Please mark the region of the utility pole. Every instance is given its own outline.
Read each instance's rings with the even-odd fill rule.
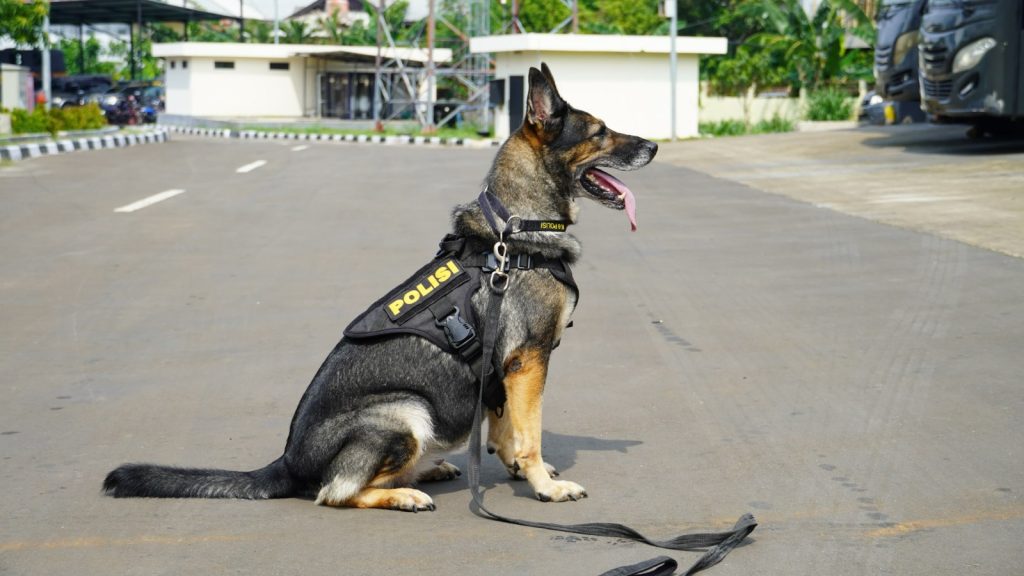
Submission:
[[[278,0],[274,0],[274,26],[273,28],[274,44],[279,44],[279,31],[280,33],[279,23]]]
[[[239,27],[240,25],[239,34],[239,42],[244,43],[244,0],[239,0],[240,7],[239,18]]]
[[[44,105],[44,109],[49,110],[51,106],[52,91],[51,88],[51,66],[49,40],[49,29],[50,25],[49,14],[44,18],[40,41],[41,49],[41,79],[45,100]]]
[[[426,124],[423,129],[423,132],[429,134],[436,132],[434,113],[434,97],[436,85],[434,54],[435,32],[435,0],[429,0],[429,9],[427,25],[427,54],[428,58],[426,74],[427,74],[427,97]]]
[[[671,87],[670,92],[671,96],[671,141],[675,142],[677,138],[677,53],[676,42],[678,31],[677,9],[676,0],[667,0],[665,4],[666,11],[670,11],[670,79]]]
[[[376,44],[377,50],[375,64],[374,97],[371,100],[371,105],[373,110],[374,130],[379,133],[384,131],[381,115],[382,101],[378,104],[378,99],[381,99],[382,89],[381,67],[382,63],[382,31],[381,22],[384,9],[384,0],[380,0],[378,6],[379,12],[376,19]]]

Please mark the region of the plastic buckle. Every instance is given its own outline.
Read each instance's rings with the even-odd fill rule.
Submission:
[[[520,253],[516,255],[516,268],[520,270],[528,270],[533,268],[532,255],[527,253],[527,254]],[[523,262],[525,256],[525,266]]]
[[[442,320],[435,320],[436,325],[443,327],[446,337],[451,345],[457,350],[462,348],[471,342],[476,336],[475,331],[471,325],[461,318],[459,307],[454,307],[454,311]]]
[[[485,263],[482,268],[482,272],[492,272],[496,270],[498,266],[497,262],[497,258],[493,252],[486,252],[485,255],[486,259]],[[504,268],[504,272],[507,272],[510,268],[511,261],[506,260]]]

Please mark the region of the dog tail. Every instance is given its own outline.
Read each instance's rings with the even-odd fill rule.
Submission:
[[[104,492],[114,497],[186,498],[217,498],[266,499],[286,497],[295,494],[296,486],[286,468],[282,457],[265,467],[257,470],[244,472],[209,469],[182,468],[144,464],[125,464],[110,472],[103,483]]]

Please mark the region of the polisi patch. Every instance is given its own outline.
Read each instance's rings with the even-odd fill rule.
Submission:
[[[454,257],[440,262],[436,269],[430,271],[426,274],[415,277],[384,304],[384,309],[390,319],[395,322],[428,304],[436,297],[445,293],[451,288],[461,283],[464,278],[464,272],[461,264]]]

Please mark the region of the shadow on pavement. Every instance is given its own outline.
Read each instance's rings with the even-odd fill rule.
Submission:
[[[879,148],[900,147],[909,153],[957,155],[961,156],[1015,154],[1024,152],[1024,133],[991,137],[969,138],[968,133],[969,125],[915,125],[903,126],[879,127],[870,131],[879,133],[879,137],[864,139],[863,144],[868,147]]]

